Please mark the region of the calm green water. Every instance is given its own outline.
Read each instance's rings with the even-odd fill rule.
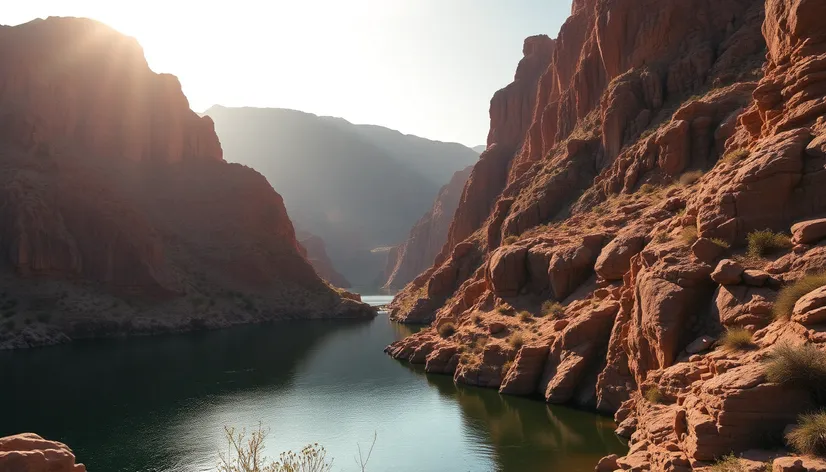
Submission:
[[[624,450],[612,432],[612,422],[598,416],[518,398],[500,397],[496,391],[454,386],[451,377],[429,376],[391,359],[382,352],[386,344],[411,332],[382,315],[369,322],[291,322],[185,335],[75,343],[60,347],[0,353],[0,436],[29,430],[68,443],[91,471],[214,471],[217,450],[223,445],[223,425],[254,427],[260,422],[271,429],[266,450],[272,456],[314,441],[325,445],[337,471],[356,471],[353,457],[359,444],[367,446],[376,432],[378,438],[369,467],[370,472],[545,471],[591,471],[600,456]]]

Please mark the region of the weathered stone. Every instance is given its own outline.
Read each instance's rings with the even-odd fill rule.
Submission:
[[[725,259],[720,261],[711,276],[713,281],[722,285],[734,285],[739,284],[742,280],[742,275],[745,270],[741,264],[729,259]]]
[[[796,244],[812,244],[826,238],[826,218],[810,220],[797,223],[791,227],[792,237],[792,242]]]

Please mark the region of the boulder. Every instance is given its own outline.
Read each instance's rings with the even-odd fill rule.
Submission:
[[[771,472],[826,472],[826,461],[820,458],[804,456],[798,457],[787,456],[777,458],[772,461]]]
[[[630,267],[631,258],[640,252],[645,244],[645,239],[648,232],[647,227],[637,226],[626,228],[619,232],[616,237],[603,248],[595,264],[595,270],[598,275],[607,281],[621,280]]]
[[[737,262],[730,259],[724,259],[719,262],[716,268],[711,275],[712,280],[717,283],[723,285],[734,285],[739,284],[742,280],[742,275],[745,269],[742,265]]]
[[[63,443],[47,440],[33,433],[25,433],[12,436],[0,438],[0,471],[7,472],[87,472],[84,465],[76,463],[76,459],[70,448]]]
[[[826,238],[826,218],[817,219],[804,221],[794,224],[791,228],[792,238],[792,242],[796,244],[813,244],[825,238]]]
[[[526,263],[527,259],[528,249],[520,246],[507,246],[499,248],[491,257],[489,264],[488,278],[492,291],[497,295],[501,297],[510,297],[518,295],[520,291],[527,281],[527,268]]]
[[[546,361],[548,357],[549,347],[540,345],[526,345],[519,350],[511,368],[503,381],[499,390],[501,394],[520,395],[529,395],[536,392],[539,380]]]
[[[712,264],[718,260],[726,251],[726,248],[718,244],[707,238],[699,238],[692,246],[692,253],[698,260],[708,264]]]
[[[812,291],[802,297],[795,303],[792,314],[792,320],[802,324],[806,326],[815,325],[826,323],[826,285]]]

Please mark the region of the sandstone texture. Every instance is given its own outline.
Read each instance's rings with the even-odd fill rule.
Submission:
[[[796,456],[782,440],[784,429],[818,406],[808,390],[768,381],[764,363],[779,345],[826,347],[826,295],[822,286],[803,294],[785,318],[773,314],[780,289],[826,267],[826,184],[826,4],[807,0],[635,1],[574,0],[571,15],[556,38],[529,37],[514,83],[497,93],[491,103],[491,129],[487,148],[469,178],[439,257],[394,299],[391,316],[401,322],[427,322],[433,325],[388,347],[388,354],[411,363],[438,357],[439,370],[459,382],[498,389],[505,394],[534,396],[612,414],[630,445],[626,456],[603,458],[597,470],[656,471],[708,470],[717,460],[734,453],[745,470],[820,470],[820,460]],[[767,230],[790,235],[794,247],[757,256],[747,252],[747,237],[752,231]],[[751,344],[730,347],[724,338],[731,329],[752,335]],[[456,333],[442,339],[433,329],[449,321]]]
[[[33,433],[24,433],[16,435],[0,438],[0,471],[7,472],[86,472],[86,467],[82,464],[78,464],[74,455],[69,447],[59,442],[47,440]]]
[[[192,113],[175,76],[151,72],[136,41],[90,19],[52,18],[0,29],[0,228],[0,349],[53,344],[79,338],[192,330],[284,318],[335,316],[371,316],[371,311],[354,300],[346,300],[320,279],[302,254],[282,199],[261,175],[249,168],[225,162],[211,119]]]

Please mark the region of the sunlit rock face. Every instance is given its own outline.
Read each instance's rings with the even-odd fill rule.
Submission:
[[[281,198],[260,174],[241,165],[225,163],[211,120],[192,113],[175,76],[153,73],[148,67],[138,42],[92,20],[69,18],[52,18],[0,29],[0,220],[0,276],[3,282],[4,329],[0,334],[0,349],[58,343],[74,338],[206,328],[282,317],[327,316],[360,312],[358,303],[345,302],[319,278],[301,253]]]
[[[768,382],[763,364],[779,345],[824,347],[822,286],[801,297],[781,320],[773,316],[779,289],[820,270],[825,258],[823,226],[826,125],[824,120],[826,37],[821,23],[823,2],[780,0],[671,1],[575,1],[571,16],[547,48],[526,47],[526,51],[550,55],[543,70],[520,66],[535,85],[523,90],[524,75],[492,100],[490,142],[467,182],[444,247],[433,265],[410,283],[393,302],[391,316],[403,322],[429,322],[432,326],[388,347],[388,354],[453,376],[457,382],[500,388],[503,393],[543,396],[550,403],[571,403],[613,414],[631,445],[628,456],[607,458],[599,469],[686,471],[708,466],[720,456],[766,446],[759,438],[782,437],[784,428],[813,406],[810,394],[798,386]],[[765,245],[762,259],[744,257],[748,235],[766,229],[793,237],[772,236],[776,249]],[[776,471],[799,459],[784,456],[774,461]],[[531,104],[533,112],[526,129],[521,105]]]

